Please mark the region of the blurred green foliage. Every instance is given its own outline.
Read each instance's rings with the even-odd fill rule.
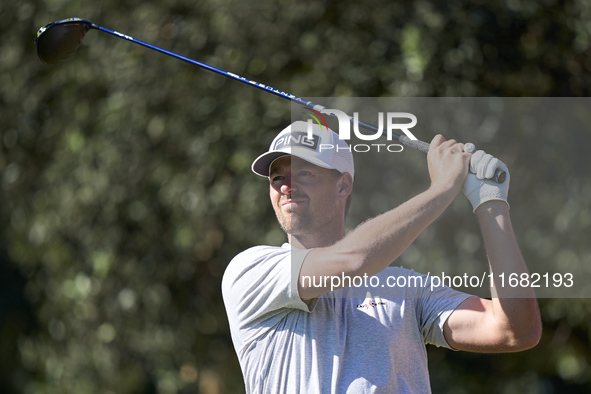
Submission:
[[[238,252],[257,243],[279,244],[285,239],[267,202],[267,182],[250,173],[250,161],[267,148],[274,134],[290,121],[290,104],[273,96],[93,30],[73,58],[57,66],[46,67],[37,59],[33,42],[38,28],[52,21],[75,16],[86,18],[112,29],[301,96],[425,96],[589,96],[591,82],[591,4],[583,0],[447,1],[273,1],[241,2],[233,0],[102,1],[24,0],[0,3],[0,177],[2,192],[0,219],[0,393],[242,393],[242,377],[232,346],[220,291],[221,278],[227,262]],[[540,260],[558,264],[591,264],[589,241],[591,185],[588,160],[589,133],[573,134],[560,126],[538,135],[535,122],[519,130],[473,136],[487,144],[514,170],[512,213],[521,246],[531,268]],[[478,355],[429,349],[433,390],[447,393],[480,392],[588,392],[591,388],[591,303],[586,299],[541,299],[545,330],[539,347],[516,355]],[[478,229],[464,201],[458,201],[401,259],[408,267],[432,259],[482,261],[486,258],[473,233]],[[352,223],[401,202],[427,186],[426,165],[407,177],[401,170],[391,186],[391,199],[353,200]],[[435,134],[437,129],[428,128],[420,135]],[[366,182],[389,183],[377,177]],[[403,170],[412,166],[398,161]]]

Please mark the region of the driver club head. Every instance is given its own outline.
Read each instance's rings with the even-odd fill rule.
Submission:
[[[53,22],[39,29],[35,42],[38,55],[42,62],[50,65],[58,63],[65,59],[75,52],[82,41],[86,33],[93,27],[93,23],[87,20],[79,18],[71,18],[60,21]]]

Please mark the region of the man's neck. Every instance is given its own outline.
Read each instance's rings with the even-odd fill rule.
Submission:
[[[296,235],[288,234],[288,241],[291,246],[300,249],[308,249],[326,247],[334,244],[342,239],[345,235],[345,230],[343,226],[339,230],[333,231],[325,231],[321,233],[307,234],[300,234]]]

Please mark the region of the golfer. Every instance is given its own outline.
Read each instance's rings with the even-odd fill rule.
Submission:
[[[427,158],[431,183],[428,189],[394,209],[365,222],[349,233],[345,234],[345,217],[353,187],[355,172],[350,147],[329,129],[313,126],[313,135],[308,135],[306,122],[295,122],[277,135],[267,152],[257,158],[252,165],[253,172],[269,179],[270,200],[280,225],[287,234],[288,243],[281,246],[257,246],[240,253],[230,262],[223,277],[222,290],[234,345],[243,373],[247,393],[425,393],[431,391],[427,363],[426,344],[467,351],[488,353],[521,351],[536,346],[541,336],[540,316],[534,293],[530,288],[512,289],[491,286],[492,299],[481,299],[432,282],[434,278],[419,274],[408,268],[390,266],[431,222],[440,216],[461,190],[466,194],[479,221],[494,281],[500,274],[527,274],[527,270],[512,230],[507,199],[509,176],[506,165],[481,151],[470,153],[474,148],[437,135],[433,138]],[[507,179],[502,185],[489,181],[498,167],[507,170]],[[407,286],[391,286],[405,282]]]

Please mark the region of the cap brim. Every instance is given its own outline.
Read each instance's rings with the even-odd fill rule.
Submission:
[[[335,167],[327,165],[326,163],[316,158],[306,157],[306,155],[302,155],[298,154],[297,149],[292,149],[292,152],[276,151],[271,152],[267,152],[261,155],[253,162],[252,167],[252,171],[256,174],[265,177],[269,177],[269,172],[271,164],[276,160],[281,157],[289,155],[297,157],[310,163],[323,168],[331,169],[335,169]]]
[[[271,163],[282,156],[290,155],[290,153],[278,151],[274,151],[272,152],[267,152],[259,156],[253,163],[251,168],[254,173],[260,176],[267,177],[269,176],[269,171]]]

